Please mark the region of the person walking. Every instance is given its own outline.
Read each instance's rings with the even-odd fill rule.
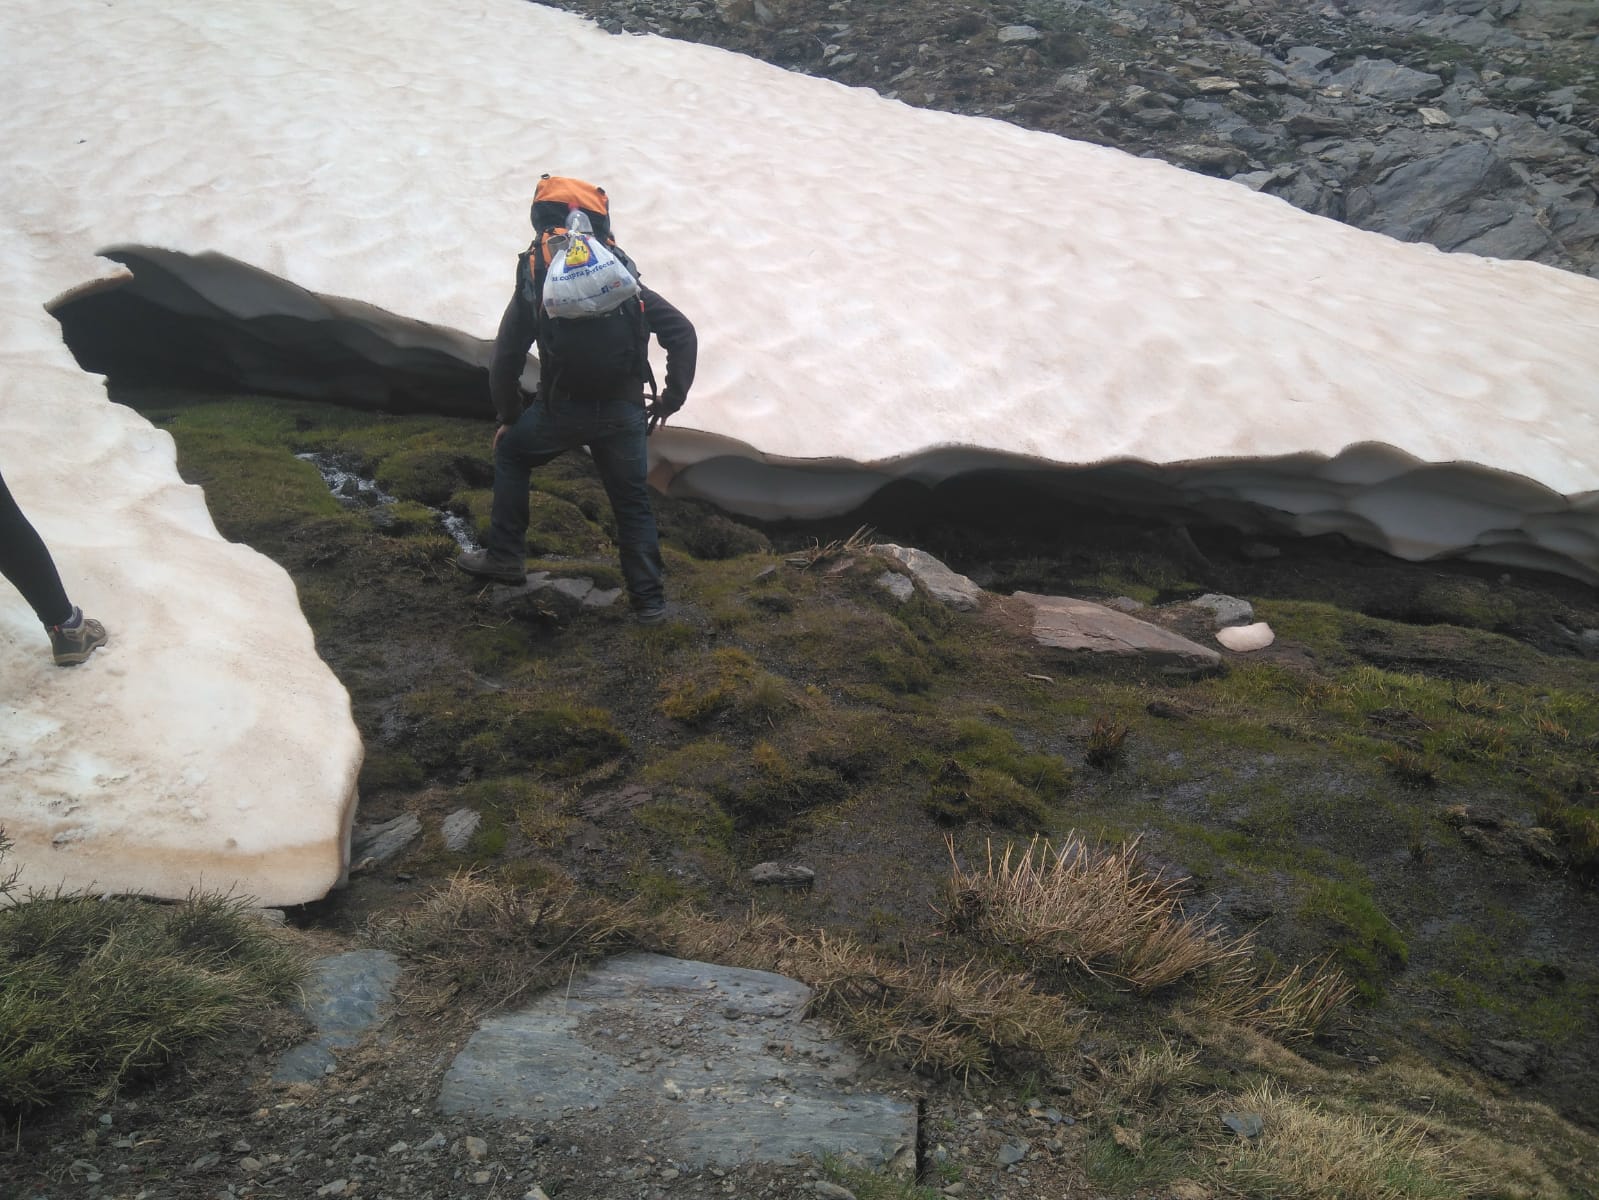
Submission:
[[[544,176],[533,202],[534,243],[518,260],[515,289],[498,327],[490,373],[490,392],[498,423],[493,439],[494,479],[488,547],[459,555],[455,565],[471,576],[506,583],[524,582],[531,471],[570,449],[588,447],[615,516],[620,565],[636,622],[658,624],[666,615],[662,557],[647,482],[647,438],[683,406],[694,378],[698,339],[692,323],[662,296],[638,282],[636,295],[605,315],[564,319],[552,317],[545,302],[544,281],[556,253],[558,266],[610,255],[621,262],[636,283],[637,270],[611,237],[608,200],[603,190],[577,180]],[[664,388],[647,402],[644,388],[655,385],[647,356],[649,336],[656,336],[667,355]],[[539,386],[526,407],[519,381],[534,342],[539,346]]]
[[[0,475],[0,573],[22,594],[46,629],[56,665],[75,665],[86,661],[94,650],[108,641],[108,635],[99,621],[84,617],[82,610],[70,602],[48,548],[20,508]]]

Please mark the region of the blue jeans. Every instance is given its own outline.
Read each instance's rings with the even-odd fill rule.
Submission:
[[[588,446],[613,510],[617,526],[621,569],[634,609],[652,609],[664,604],[663,571],[656,524],[647,486],[647,417],[641,400],[629,397],[595,401],[556,394],[553,398],[539,397],[500,438],[495,454],[495,472],[488,552],[492,559],[522,561],[526,555],[531,471],[571,449]]]

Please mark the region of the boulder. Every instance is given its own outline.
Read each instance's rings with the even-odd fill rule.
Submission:
[[[885,543],[872,546],[873,552],[891,558],[905,566],[935,600],[961,611],[975,610],[981,602],[982,589],[969,578],[954,571],[932,555],[917,549]]]
[[[1351,66],[1327,79],[1326,86],[1340,88],[1349,93],[1378,101],[1412,101],[1437,94],[1443,90],[1444,84],[1441,76],[1416,70],[1388,60],[1360,58]]]
[[[1018,592],[1013,597],[1029,605],[1033,613],[1032,636],[1038,645],[1067,652],[1143,660],[1167,673],[1193,673],[1217,668],[1221,660],[1218,652],[1150,623],[1096,603],[1078,599]]]

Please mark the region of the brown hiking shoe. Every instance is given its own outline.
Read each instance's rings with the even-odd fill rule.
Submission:
[[[66,628],[59,626],[50,627],[49,632],[55,664],[59,666],[77,665],[86,661],[94,649],[107,643],[108,636],[102,624],[96,620],[82,617],[80,610],[74,609],[74,615],[80,617],[80,622],[76,627]]]
[[[470,575],[506,584],[519,585],[525,583],[527,574],[525,562],[514,559],[509,560],[493,558],[487,550],[464,552],[454,560],[457,568]]]

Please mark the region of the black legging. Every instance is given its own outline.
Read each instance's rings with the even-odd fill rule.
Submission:
[[[49,550],[14,500],[0,474],[0,573],[20,591],[43,624],[54,627],[71,617],[72,609]]]

